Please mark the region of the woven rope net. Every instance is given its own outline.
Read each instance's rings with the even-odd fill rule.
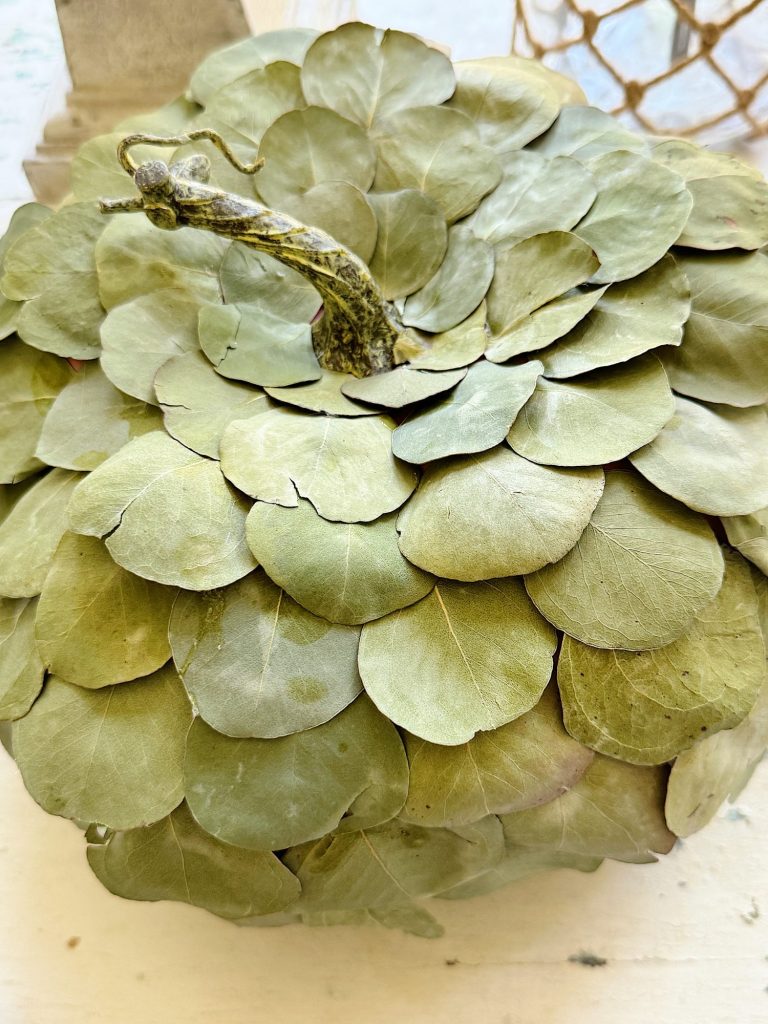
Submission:
[[[551,67],[578,77],[590,100],[649,132],[699,137],[703,141],[756,137],[768,131],[768,1],[760,0],[595,0],[590,4],[582,0],[515,0],[516,12],[512,49],[518,55],[536,57]]]

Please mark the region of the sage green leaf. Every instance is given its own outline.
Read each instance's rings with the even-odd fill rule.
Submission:
[[[724,583],[716,599],[699,612],[687,634],[659,651],[637,652],[599,650],[565,637],[558,664],[558,678],[568,731],[581,742],[606,755],[639,764],[659,764],[671,759],[709,734],[735,727],[746,717],[766,679],[765,652],[758,614],[757,598],[748,565],[737,554],[727,555]]]
[[[436,373],[425,371],[415,370],[407,366],[401,366],[390,371],[359,379],[353,379],[342,386],[343,393],[349,397],[367,403],[397,409],[443,393],[451,389],[465,377],[467,371],[463,369]]]
[[[754,170],[727,154],[717,153],[678,139],[660,142],[653,149],[653,159],[682,175],[693,198],[693,208],[677,244],[707,250],[719,250],[732,248],[757,249],[768,243],[768,186]]]
[[[376,191],[391,191],[399,189],[418,189],[437,203],[449,224],[475,210],[482,198],[498,185],[501,178],[501,166],[493,150],[483,143],[477,125],[461,111],[441,106],[420,106],[399,111],[377,122],[370,133],[379,154],[375,182]]]
[[[246,535],[254,556],[273,580],[306,609],[333,622],[356,624],[369,621],[418,601],[430,591],[434,582],[432,576],[408,562],[400,552],[395,524],[395,514],[385,515],[370,523],[331,523],[317,514],[309,502],[300,501],[294,509],[257,501],[249,514],[246,525]]]
[[[468,456],[428,468],[416,493],[401,512],[398,521],[401,549],[409,560],[440,576],[467,581],[524,574],[563,557],[579,540],[602,493],[604,482],[601,469],[566,470],[533,464],[502,446],[477,456]]]
[[[763,574],[768,575],[768,509],[764,508],[748,515],[722,518],[722,521],[729,543],[761,570]]]
[[[33,477],[27,477],[26,479],[15,484],[7,484],[0,486],[0,524],[1,524],[24,494],[38,481]]]
[[[683,327],[690,312],[690,290],[686,276],[671,256],[666,256],[657,265],[631,281],[618,283],[606,289],[591,293],[589,304],[579,322],[548,351],[541,354],[546,376],[556,378],[571,377],[591,370],[624,362],[657,347],[679,345],[683,336]],[[672,349],[666,348],[660,356],[668,373]]]
[[[423,288],[409,297],[405,305],[403,323],[436,333],[447,331],[465,320],[478,306],[484,297],[492,280],[494,269],[494,258],[491,246],[476,237],[470,229],[463,225],[457,225],[448,233],[448,244],[444,260],[436,273]]]
[[[593,203],[597,194],[593,178],[588,169],[576,160],[566,157],[547,158],[530,149],[506,154],[504,161],[503,177],[497,188],[483,200],[468,222],[475,235],[493,244],[525,239],[541,233],[570,230],[581,220]]]
[[[470,367],[465,377],[451,393],[428,408],[413,415],[397,428],[392,437],[392,450],[397,457],[411,463],[419,464],[451,455],[483,451],[498,445],[504,438],[518,413],[533,392],[542,367],[540,363],[534,361],[518,366],[500,366],[483,360]]]
[[[386,117],[402,109],[428,104],[440,104],[451,97],[455,87],[455,77],[450,58],[414,36],[394,30],[383,30],[359,23],[348,23],[318,37],[309,48],[302,67],[301,80],[305,95],[310,103],[329,108],[368,129],[378,117]]]
[[[316,30],[308,28],[285,28],[246,38],[214,51],[195,70],[190,81],[189,93],[198,103],[206,105],[218,90],[253,70],[275,62],[284,61],[300,65],[309,46],[318,34]]]
[[[728,406],[708,406],[677,396],[674,415],[653,441],[632,455],[631,460],[636,469],[658,488],[693,509],[708,514],[730,516],[757,512],[768,504],[768,416],[763,408],[734,409]]]
[[[167,629],[176,592],[128,572],[115,563],[100,540],[65,532],[56,550],[40,599],[37,615],[36,636],[40,654],[47,668],[58,677],[86,688],[94,689],[148,675],[164,665],[171,655]]]
[[[225,585],[247,574],[255,565],[245,540],[244,524],[249,504],[228,486],[216,462],[202,458],[159,430],[135,439],[90,474],[76,489],[69,507],[70,529],[91,536],[108,536],[106,545],[116,563],[145,579],[193,590],[206,590]]]
[[[554,689],[549,687],[533,709],[518,719],[490,732],[481,732],[463,746],[442,746],[406,735],[405,740],[410,767],[409,793],[401,817],[406,821],[429,827],[455,826],[474,822],[489,814],[509,813],[553,800],[572,787],[584,773],[592,760],[592,752],[569,737],[563,726],[561,709]]]
[[[477,125],[482,141],[499,153],[518,150],[547,130],[557,116],[561,104],[557,89],[552,82],[542,76],[539,69],[531,62],[512,57],[493,57],[458,62],[455,67],[457,85],[450,106],[468,115]]]
[[[101,302],[107,310],[158,290],[175,289],[180,292],[187,292],[187,299],[199,303],[220,301],[219,276],[225,254],[235,246],[212,233],[185,227],[174,231],[159,230],[144,216],[122,216],[105,217],[96,211],[96,215],[105,226],[95,248],[95,257]]]
[[[535,310],[589,279],[599,266],[596,256],[590,247],[575,235],[568,232],[555,231],[534,236],[516,244],[497,250],[494,278],[488,294],[488,317],[491,330],[497,338],[502,337]]]
[[[438,938],[444,934],[444,928],[422,907],[415,904],[405,906],[376,909],[365,909],[334,911],[320,911],[301,915],[300,919],[305,925],[314,926],[353,925],[359,927],[364,925],[381,926],[397,930],[424,938]]]
[[[162,409],[165,428],[170,435],[197,453],[212,458],[218,458],[220,439],[228,424],[234,420],[259,415],[271,407],[266,396],[260,389],[227,380],[212,371],[209,363],[201,352],[191,351],[168,359],[158,371],[154,383],[156,395]]]
[[[376,215],[378,224],[377,244],[370,262],[370,268],[385,298],[397,298],[416,292],[428,282],[438,270],[445,255],[447,243],[447,229],[445,219],[438,206],[430,197],[411,188],[388,193],[373,194],[368,197]]]
[[[496,866],[476,877],[442,892],[436,895],[441,899],[461,899],[472,898],[494,892],[512,883],[541,872],[559,869],[573,869],[588,873],[596,870],[602,863],[602,858],[563,852],[557,849],[542,849],[519,847],[508,844],[504,858]]]
[[[746,255],[728,254],[687,255],[678,259],[690,283],[692,308],[680,349],[663,352],[663,360],[674,389],[693,398],[743,407],[765,403],[768,399],[768,254],[755,253]]]
[[[639,477],[625,472],[608,473],[604,493],[580,541],[564,558],[526,578],[526,587],[534,602],[549,621],[574,638],[595,647],[643,650],[658,648],[677,640],[690,628],[697,614],[716,596],[723,578],[723,555],[706,520],[656,490]]]
[[[648,143],[644,137],[629,130],[617,119],[597,108],[579,105],[564,106],[550,129],[531,144],[534,150],[549,157],[572,156],[581,161],[620,151],[642,154],[648,151]]]
[[[228,305],[208,304],[199,310],[198,330],[200,346],[218,373],[225,377],[257,385],[282,386],[320,379],[321,370],[313,349],[310,323],[294,323],[274,315],[258,305]]]
[[[36,456],[49,465],[83,471],[92,470],[134,438],[159,428],[162,422],[159,412],[152,406],[131,397],[114,387],[105,375],[98,361],[83,364],[56,398],[45,419],[36,450]]]
[[[217,90],[206,104],[204,118],[210,116],[231,127],[240,135],[258,144],[269,126],[279,117],[289,112],[306,106],[300,83],[300,70],[295,64],[284,61],[277,61],[249,71]]]
[[[34,628],[37,599],[22,599],[16,600],[0,598],[0,720],[5,721],[19,718],[26,714],[42,689],[45,669],[37,651],[34,639]]]
[[[46,812],[85,822],[94,822],[116,829],[128,829],[150,824],[167,815],[183,798],[183,764],[185,741],[192,717],[186,694],[172,667],[167,667],[146,678],[123,685],[92,691],[49,676],[43,691],[28,714],[13,725],[14,754],[26,787]]]
[[[0,484],[16,483],[41,469],[43,464],[34,456],[45,417],[58,394],[73,376],[72,368],[63,360],[29,347],[18,339],[12,338],[0,346],[0,378],[2,385],[0,392]]]
[[[104,846],[88,846],[88,859],[92,870],[108,890],[123,898],[139,900],[171,900],[197,906],[223,917],[232,919],[281,911],[295,903],[300,893],[300,882],[273,854],[241,849],[222,842],[207,834],[195,821],[184,803],[167,817],[145,828],[113,833]]]
[[[257,190],[268,204],[280,209],[285,200],[307,192],[314,186],[327,181],[345,180],[365,193],[372,184],[376,167],[376,153],[364,130],[360,126],[324,107],[312,106],[292,111],[276,119],[263,134],[258,155],[265,160],[265,165],[258,173]]]
[[[296,323],[303,323],[312,320],[321,308],[322,301],[317,291],[303,276],[269,256],[245,245],[234,243],[227,250],[222,261],[219,275],[221,294],[227,304],[245,304],[263,308],[274,316]],[[220,301],[220,297],[212,296],[210,301]]]
[[[675,413],[675,401],[662,366],[654,355],[646,354],[625,364],[595,372],[563,383],[540,377],[533,394],[514,422],[507,439],[511,447],[521,455],[535,462],[561,466],[600,465],[620,460],[657,436]],[[765,495],[768,502],[768,481]]]
[[[358,658],[363,685],[378,708],[397,725],[432,743],[451,745],[466,743],[480,730],[493,730],[523,715],[537,703],[551,675],[556,633],[535,609],[519,579],[504,579],[469,584],[440,581],[430,594],[416,604],[364,625]]]
[[[673,171],[636,153],[617,151],[593,158],[588,165],[597,182],[598,194],[593,206],[575,230],[595,251],[601,263],[593,281],[607,283],[632,278],[656,264],[679,238],[691,212],[693,200],[682,178]]]
[[[3,274],[6,255],[11,245],[23,234],[40,223],[52,214],[48,207],[38,203],[27,203],[16,209],[11,217],[6,233],[0,238],[0,280]],[[15,331],[21,306],[20,302],[7,298],[0,290],[0,340],[7,337]]]
[[[253,498],[295,508],[300,497],[308,498],[323,518],[345,522],[370,521],[401,506],[417,485],[416,471],[400,463],[392,457],[393,421],[385,416],[368,417],[356,420],[309,415],[289,409],[279,408],[257,418],[233,422],[224,433],[221,444],[222,471],[234,485]]]
[[[289,197],[282,204],[283,210],[301,223],[320,228],[361,258],[365,263],[370,260],[376,246],[378,223],[374,210],[360,188],[343,180],[328,180],[321,182],[302,194]]]
[[[735,801],[748,782],[768,747],[768,683],[765,682],[755,703],[746,718],[734,728],[703,739],[676,759],[670,775],[666,801],[666,819],[671,830],[680,837],[686,838],[705,826],[714,816],[721,804],[727,799]]]
[[[120,198],[139,195],[138,189],[118,160],[117,147],[126,134],[126,130],[116,130],[107,134],[101,134],[87,140],[77,149],[70,166],[70,176],[72,193],[77,201],[91,204],[103,198]],[[133,158],[138,162],[153,159],[167,159],[173,151],[171,147],[156,147],[142,146],[131,149]]]
[[[62,536],[67,528],[67,507],[74,489],[83,477],[79,474],[62,469],[54,469],[35,482],[18,501],[0,526],[0,594],[13,598],[30,597],[40,593],[53,555]]]
[[[111,310],[104,321],[101,334],[103,347],[101,366],[108,379],[122,392],[153,405],[159,404],[154,389],[154,378],[161,366],[172,356],[198,349],[197,324],[201,304],[186,291],[171,288],[151,291]]]
[[[516,356],[540,350],[567,334],[580,323],[591,312],[606,290],[605,287],[584,291],[575,290],[536,309],[504,331],[486,350],[486,358],[493,362],[504,362]]]
[[[343,385],[356,379],[352,375],[323,369],[320,379],[305,385],[286,387],[266,387],[266,392],[274,400],[309,411],[338,416],[363,416],[376,415],[377,411],[359,404],[347,398],[342,392]]]
[[[499,861],[503,853],[503,842],[498,819],[491,815],[480,822],[455,830],[426,828],[396,820],[364,831],[327,838],[316,843],[297,872],[302,888],[302,906],[309,911],[334,910],[411,908],[413,899],[429,896],[482,873]]]
[[[193,99],[185,95],[180,95],[154,110],[149,112],[145,111],[128,116],[117,123],[115,130],[123,134],[134,132],[160,135],[165,134],[179,134],[201,110],[200,105]],[[154,147],[154,156],[158,156],[158,148]]]
[[[467,366],[480,358],[488,342],[488,336],[486,324],[486,304],[484,300],[470,316],[451,330],[434,335],[420,353],[410,359],[411,368],[417,369],[443,371]]]
[[[277,850],[321,837],[343,823],[344,831],[369,827],[391,819],[401,808],[407,792],[407,759],[397,731],[363,695],[330,721],[301,733],[274,739],[237,739],[221,735],[197,717],[188,736],[185,772],[187,799],[194,817],[206,831],[220,840],[250,849]]]
[[[667,772],[664,767],[641,767],[597,755],[580,781],[557,800],[502,817],[506,847],[542,850],[556,849],[561,853],[587,857],[603,857],[631,863],[647,863],[657,860],[655,853],[668,853],[676,840],[666,826],[663,811]]]
[[[67,206],[43,220],[16,239],[5,255],[2,293],[9,299],[26,301],[17,318],[16,331],[28,345],[62,356],[85,359],[95,358],[100,352],[99,328],[104,312],[100,302],[93,249],[105,226],[105,219],[91,202]]]
[[[176,667],[199,714],[209,725],[228,736],[272,738],[300,732],[325,723],[351,703],[362,688],[357,667],[358,630],[349,626],[333,625],[305,610],[258,570],[225,589],[198,594],[181,592],[175,603],[168,633]]]

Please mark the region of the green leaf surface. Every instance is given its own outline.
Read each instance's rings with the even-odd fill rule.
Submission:
[[[320,379],[305,385],[286,387],[269,387],[265,389],[270,398],[282,403],[309,411],[337,416],[349,416],[354,417],[376,415],[378,410],[353,402],[342,393],[342,387],[347,383],[357,379],[351,375],[323,369]]]
[[[277,61],[251,70],[223,86],[212,95],[205,108],[204,118],[212,117],[235,130],[240,135],[258,145],[268,127],[279,117],[289,112],[307,106],[300,84],[300,69],[295,64],[284,61]]]
[[[227,305],[209,304],[200,308],[198,326],[200,346],[219,374],[231,379],[264,386],[283,386],[320,379],[321,370],[313,349],[310,323],[295,323],[274,315],[258,305]]]
[[[482,732],[462,746],[442,746],[406,735],[405,740],[410,766],[409,793],[401,818],[412,823],[429,827],[449,827],[475,822],[489,814],[503,814],[546,803],[571,788],[585,772],[592,760],[592,753],[569,736],[563,727],[561,710],[556,691],[549,687],[531,712],[491,732]]]
[[[498,445],[504,438],[519,412],[533,392],[542,367],[536,360],[519,366],[501,366],[482,360],[471,367],[464,378],[449,395],[427,408],[414,414],[396,429],[392,438],[392,450],[397,457],[411,463],[419,464],[452,455],[483,451]]]
[[[646,863],[656,861],[655,853],[668,853],[676,839],[666,827],[663,810],[667,773],[664,767],[639,767],[597,755],[580,781],[568,792],[547,804],[504,816],[502,821],[506,846],[549,852],[555,847],[560,853],[586,857],[603,857],[631,863]]]
[[[139,195],[137,187],[120,163],[117,156],[117,147],[126,134],[126,130],[116,130],[86,140],[75,152],[70,167],[71,192],[78,202],[92,204],[103,198],[122,198]],[[138,162],[153,159],[167,159],[172,152],[171,147],[156,147],[140,146],[131,149],[133,158]],[[109,222],[104,218],[104,227]]]
[[[486,304],[484,300],[473,314],[450,330],[433,336],[420,354],[410,358],[411,368],[418,369],[443,371],[467,366],[480,358],[488,342],[488,336],[486,324]]]
[[[407,792],[407,763],[403,746],[395,729],[363,695],[330,721],[298,734],[272,739],[237,739],[219,734],[197,717],[188,737],[185,771],[187,800],[198,823],[215,838],[250,849],[276,850],[324,836],[342,823],[344,832],[369,827],[391,819],[401,808]]]
[[[708,514],[731,516],[752,513],[768,505],[768,416],[763,408],[738,409],[723,405],[708,406],[677,396],[674,415],[653,441],[632,455],[631,460],[636,469],[658,488],[693,509]]]
[[[7,228],[4,234],[0,239],[0,279],[2,279],[6,254],[13,243],[23,234],[43,221],[51,215],[52,211],[47,207],[38,203],[26,203],[15,210],[11,217]],[[21,306],[20,302],[6,297],[0,290],[0,340],[4,339],[15,331]]]
[[[553,231],[570,231],[590,209],[596,197],[596,188],[589,170],[576,160],[566,157],[548,158],[529,149],[506,154],[503,163],[503,176],[497,188],[483,200],[468,222],[475,235],[494,245]]]
[[[199,454],[218,459],[220,439],[228,424],[234,420],[262,414],[270,407],[267,397],[260,389],[228,380],[213,372],[207,359],[199,352],[193,351],[169,358],[155,376],[155,391],[162,410],[165,429],[172,437]]]
[[[543,849],[519,847],[508,844],[504,858],[495,866],[477,877],[437,894],[440,899],[464,899],[485,895],[535,874],[558,869],[573,869],[585,872],[593,872],[602,864],[602,858],[563,852],[557,849]]]
[[[606,290],[606,286],[586,291],[575,290],[536,309],[508,328],[487,348],[485,355],[490,361],[501,363],[520,355],[540,350],[566,335],[582,321],[593,309]]]
[[[357,255],[365,262],[369,262],[376,247],[378,228],[376,215],[370,203],[361,189],[344,180],[327,180],[321,182],[302,194],[289,197],[282,203],[282,210],[292,216],[301,223],[319,228]]]
[[[92,470],[134,438],[159,428],[162,422],[159,412],[151,405],[131,397],[114,387],[105,375],[98,362],[90,362],[83,365],[59,394],[47,414],[37,446],[36,456],[46,464],[79,471]]]
[[[680,236],[691,212],[693,199],[680,175],[636,153],[619,151],[605,154],[589,161],[588,166],[597,183],[598,195],[592,208],[575,230],[595,250],[601,266],[594,276],[596,283],[607,283],[632,278],[656,264]]]
[[[448,331],[464,321],[479,306],[489,287],[494,273],[494,257],[492,247],[474,235],[471,229],[463,225],[455,225],[448,234],[448,244],[444,260],[436,273],[423,288],[409,297],[405,305],[403,323],[434,333]]]
[[[302,888],[302,906],[311,911],[411,908],[413,899],[428,896],[480,874],[499,861],[503,852],[501,829],[497,818],[490,816],[477,824],[454,830],[425,828],[396,820],[375,828],[325,839],[315,844],[299,869],[298,875]]]
[[[383,30],[359,23],[348,23],[318,37],[309,49],[302,67],[301,82],[309,103],[328,108],[368,129],[378,117],[386,117],[400,110],[427,104],[440,104],[451,97],[455,87],[455,77],[450,58],[415,36],[389,29]]]
[[[163,432],[152,432],[129,443],[81,482],[73,496],[69,509],[70,528],[85,535],[108,536],[106,543],[112,558],[120,565],[145,579],[193,590],[207,590],[233,582],[250,572],[255,564],[246,544],[244,526],[249,503],[228,486],[217,464],[190,451]]]
[[[599,264],[593,250],[576,235],[568,232],[555,231],[534,236],[523,241],[497,250],[494,278],[488,294],[488,318],[492,333],[499,339],[518,325],[535,310],[589,279],[595,272]]]
[[[154,389],[154,379],[157,372],[165,362],[173,356],[198,349],[197,322],[201,304],[186,291],[170,288],[152,291],[131,300],[111,310],[104,321],[101,334],[103,347],[101,366],[109,381],[122,392],[149,404],[157,405],[158,401]]]
[[[100,303],[93,248],[105,227],[106,220],[91,203],[66,206],[22,234],[9,248],[4,259],[4,275],[0,284],[6,297],[15,300],[27,300],[18,314],[16,329],[20,337],[33,347],[62,356],[85,359],[95,358],[100,352],[99,328],[104,312]]]
[[[42,688],[45,669],[37,651],[34,638],[34,627],[37,604],[37,599],[12,599],[0,598],[0,721],[6,721],[16,719],[26,715]]]
[[[280,209],[285,200],[303,194],[323,182],[343,180],[366,192],[372,184],[376,167],[376,153],[364,130],[360,126],[324,107],[312,106],[292,111],[276,119],[263,134],[258,155],[265,159],[265,165],[259,172],[257,186],[259,193],[269,205]],[[301,152],[301,159],[297,159],[297,152]]]
[[[394,422],[385,416],[368,417],[357,420],[309,415],[289,409],[279,408],[255,419],[236,421],[227,428],[221,442],[222,471],[234,485],[253,498],[295,508],[300,497],[308,498],[323,518],[345,522],[370,521],[401,506],[416,486],[417,478],[415,470],[398,462],[391,454]]]
[[[317,291],[305,278],[272,257],[241,244],[233,243],[225,252],[219,274],[221,295],[212,296],[209,301],[216,302],[222,297],[227,304],[244,304],[262,308],[274,316],[296,323],[305,323],[312,320],[322,305],[322,301]]]
[[[391,299],[411,294],[419,290],[437,273],[445,255],[447,243],[447,229],[445,219],[436,203],[429,196],[410,188],[397,191],[373,194],[368,197],[376,215],[378,224],[377,243],[369,266],[385,298]]]
[[[507,439],[512,448],[527,459],[544,464],[563,466],[600,465],[620,460],[656,437],[675,412],[675,401],[659,359],[648,353],[628,363],[562,382],[539,378],[535,391],[514,422]]]
[[[526,577],[526,588],[541,612],[556,626],[574,638],[595,647],[634,650],[656,649],[677,640],[690,628],[696,616],[717,594],[723,578],[723,555],[706,520],[656,490],[639,477],[625,472],[607,473],[605,490],[578,544],[560,561]]]
[[[768,507],[751,514],[732,517],[724,517],[722,521],[729,543],[761,570],[763,574],[768,575]]]
[[[397,725],[430,742],[448,745],[464,744],[480,730],[493,730],[523,715],[537,703],[551,675],[556,639],[555,632],[537,612],[519,580],[504,579],[471,584],[440,582],[421,602],[364,625],[360,643],[359,666],[365,689],[379,709]]]
[[[37,613],[36,636],[40,654],[46,667],[61,679],[91,689],[129,681],[156,671],[168,661],[171,653],[168,637],[168,625],[176,592],[128,572],[115,563],[99,539],[65,532],[56,550],[42,592]]]
[[[343,393],[348,397],[370,404],[396,409],[425,400],[450,390],[464,378],[467,371],[463,369],[436,373],[425,371],[415,370],[406,365],[387,372],[358,379],[354,378],[342,386]]]
[[[583,161],[619,150],[642,154],[648,150],[647,141],[641,135],[631,132],[617,119],[597,108],[579,105],[569,105],[561,110],[557,119],[549,130],[533,142],[532,149],[548,157],[571,156]]]
[[[333,625],[307,611],[288,596],[260,570],[224,589],[199,594],[182,592],[175,602],[169,632],[174,661],[197,711],[209,725],[228,736],[272,738],[300,732],[325,723],[351,703],[362,688],[357,667],[358,630],[349,626]]]
[[[191,708],[173,667],[163,668],[148,678],[112,688],[91,691],[51,676],[29,713],[13,725],[14,754],[25,784],[32,796],[47,812],[80,821],[98,823],[114,829],[128,829],[150,824],[168,815],[183,797],[183,763],[185,740],[191,720]]]
[[[757,608],[757,597],[748,566],[738,555],[727,556],[724,582],[717,598],[698,613],[685,636],[657,651],[638,652],[598,650],[565,637],[558,664],[558,678],[568,731],[579,741],[608,756],[638,764],[662,764],[710,734],[735,727],[746,717],[766,680],[765,652]]]
[[[680,348],[663,352],[663,360],[674,389],[692,398],[744,407],[768,402],[768,255],[757,253],[747,255],[729,254],[687,254],[678,260],[690,283],[692,308]]]
[[[0,345],[0,380],[2,384],[0,391],[0,484],[12,484],[42,469],[43,464],[34,456],[46,414],[61,390],[72,378],[73,372],[70,366],[63,360],[28,346],[18,339],[12,338]]]
[[[683,327],[690,313],[690,290],[686,276],[671,256],[666,256],[657,265],[631,281],[618,283],[604,291],[592,292],[588,308],[578,324],[540,357],[544,364],[546,376],[556,378],[570,377],[596,369],[624,362],[659,346],[678,346],[683,336]],[[674,349],[666,347],[660,356],[668,372]]]
[[[55,550],[67,526],[67,507],[74,489],[82,478],[81,474],[55,468],[35,482],[23,495],[0,525],[0,594],[11,598],[31,597],[40,593]]]
[[[410,561],[440,576],[467,581],[525,574],[563,557],[579,540],[602,493],[604,483],[602,469],[568,470],[537,465],[500,446],[478,456],[469,456],[434,466],[426,470],[418,491],[399,514],[400,548]]]
[[[383,516],[370,523],[337,523],[322,519],[308,501],[300,501],[294,509],[257,501],[249,514],[245,533],[254,556],[270,577],[302,606],[332,622],[361,623],[375,619],[420,600],[432,589],[433,577],[407,561],[400,552],[394,514]]]
[[[475,210],[482,198],[497,186],[501,178],[501,166],[493,150],[483,144],[478,128],[472,120],[459,110],[435,106],[419,106],[397,112],[377,122],[370,133],[378,153],[375,183],[376,190],[418,189],[436,201],[449,224]]]
[[[145,828],[114,832],[104,846],[88,846],[88,859],[92,870],[108,890],[124,898],[138,900],[171,900],[199,907],[226,918],[236,918],[275,913],[291,906],[299,898],[300,884],[293,874],[271,853],[240,849],[220,841],[207,834],[195,821],[185,804],[181,804],[167,817]]]

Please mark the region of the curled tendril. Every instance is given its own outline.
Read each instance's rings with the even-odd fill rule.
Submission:
[[[180,146],[202,139],[210,141],[222,154],[235,169],[244,174],[253,175],[264,165],[264,158],[259,158],[251,163],[243,163],[235,154],[223,138],[216,132],[210,129],[197,129],[178,136],[158,136],[140,133],[127,136],[119,143],[117,150],[118,159],[122,167],[133,177],[140,166],[134,161],[129,152],[130,148],[137,145]]]

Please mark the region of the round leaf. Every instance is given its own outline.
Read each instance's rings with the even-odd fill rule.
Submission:
[[[368,196],[376,215],[378,224],[377,244],[370,262],[370,269],[385,298],[393,299],[416,292],[429,281],[441,265],[447,247],[447,230],[445,220],[436,203],[427,196],[413,189],[404,190]]]
[[[537,703],[551,675],[556,633],[537,613],[519,580],[506,579],[470,584],[440,582],[429,595],[416,604],[364,625],[360,643],[359,666],[365,689],[379,709],[397,725],[433,743],[456,745],[467,742],[480,730],[493,730],[523,715]]]
[[[0,598],[0,722],[23,717],[29,710],[42,688],[45,669],[38,653],[34,638],[34,627],[37,604],[35,599],[22,599],[16,600]]]
[[[723,556],[707,522],[630,473],[615,472],[607,474],[605,491],[579,543],[564,558],[526,578],[527,589],[540,611],[557,627],[580,641],[595,647],[640,650],[658,648],[677,640],[692,624],[697,613],[716,596],[723,578]]]
[[[420,353],[408,359],[412,368],[439,371],[443,371],[467,366],[480,358],[488,342],[488,336],[486,324],[486,305],[484,300],[475,312],[460,324],[450,330],[433,336]]]
[[[90,691],[52,676],[28,714],[13,725],[13,751],[25,784],[32,796],[48,813],[118,829],[127,829],[150,824],[167,815],[183,798],[183,763],[185,740],[192,716],[189,703],[174,670],[168,667],[143,680],[111,688]]]
[[[271,738],[304,731],[328,721],[350,704],[362,689],[357,667],[358,630],[348,626],[332,625],[307,611],[271,582],[260,570],[225,589],[200,594],[181,593],[175,602],[169,632],[174,661],[196,709],[207,723],[227,736]]]
[[[197,717],[188,737],[185,771],[187,799],[194,817],[207,832],[223,841],[249,849],[276,850],[318,838],[335,829],[343,819],[344,830],[356,830],[388,820],[401,809],[407,790],[407,763],[403,747],[395,728],[377,711],[364,695],[327,723],[300,733],[275,739],[237,739],[221,735]]]
[[[319,228],[357,255],[365,262],[369,261],[375,249],[378,231],[378,222],[375,213],[364,193],[354,185],[342,180],[329,180],[321,182],[302,194],[289,197],[282,203],[282,209],[301,223]]]
[[[315,29],[294,27],[272,31],[243,39],[213,52],[195,70],[190,81],[190,95],[201,104],[207,104],[215,92],[242,76],[255,69],[274,62],[285,61],[300,65],[309,46],[318,34]]]
[[[66,532],[58,545],[41,596],[37,613],[36,634],[40,654],[47,668],[57,676],[80,686],[93,689],[146,676],[163,666],[170,656],[168,627],[175,591],[150,582],[128,572],[115,563],[100,540]]]
[[[536,152],[552,157],[567,155],[583,161],[606,154],[611,154],[619,150],[634,153],[645,153],[648,147],[646,141],[642,136],[628,130],[620,121],[599,109],[579,104],[565,106],[550,129],[533,142],[532,147]]]
[[[399,550],[394,514],[383,516],[371,523],[335,523],[321,518],[307,501],[300,501],[294,509],[257,501],[249,514],[246,526],[247,539],[254,555],[270,577],[302,606],[332,622],[360,623],[372,620],[421,599],[432,589],[433,577],[407,562]]]
[[[229,126],[246,138],[258,144],[269,126],[279,117],[289,112],[306,106],[300,83],[300,70],[295,64],[284,61],[276,61],[265,66],[252,69],[223,86],[212,95],[206,105],[204,118],[211,117]]]
[[[556,469],[531,463],[501,446],[481,455],[466,457],[428,468],[416,493],[403,510],[398,520],[401,550],[410,561],[441,576],[468,581],[524,574],[563,557],[578,542],[603,491],[603,473],[598,468],[579,471]]]
[[[451,389],[465,377],[467,371],[463,369],[438,373],[415,370],[407,366],[402,366],[393,370],[360,379],[353,379],[343,385],[343,393],[349,397],[371,404],[398,409],[440,394]]]
[[[359,404],[347,398],[342,392],[343,385],[356,379],[352,375],[323,369],[321,379],[301,386],[281,387],[267,387],[265,390],[270,397],[282,403],[297,407],[308,411],[338,416],[363,416],[376,415],[377,411]]]
[[[575,290],[536,309],[510,327],[504,329],[503,334],[490,345],[485,354],[487,359],[494,362],[504,362],[516,356],[533,352],[545,348],[577,326],[591,312],[606,290],[605,287],[586,291]]]
[[[5,257],[12,244],[23,234],[50,216],[52,212],[48,207],[38,203],[26,203],[15,210],[12,215],[6,231],[0,239],[0,280],[3,274]],[[7,298],[0,290],[0,341],[15,332],[21,306],[20,302]]]
[[[732,545],[746,558],[754,563],[768,577],[768,507],[751,514],[740,516],[723,518],[722,523],[725,529],[728,541]]]

